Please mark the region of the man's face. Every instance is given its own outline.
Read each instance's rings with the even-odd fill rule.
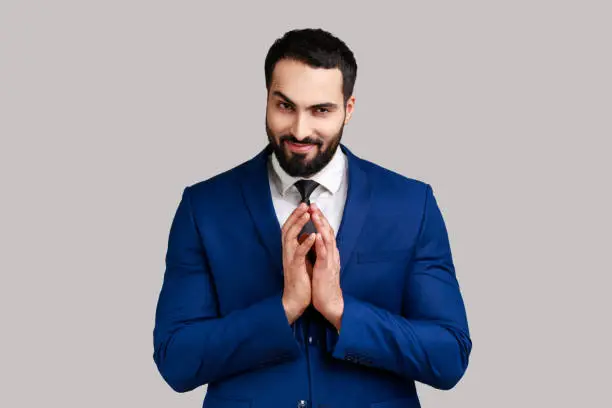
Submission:
[[[309,177],[318,172],[329,163],[340,143],[344,126],[350,118],[354,102],[352,95],[344,110],[342,87],[342,72],[338,69],[313,68],[303,63],[288,59],[281,59],[276,64],[273,72],[268,96],[266,114],[266,134],[281,167],[292,177]]]

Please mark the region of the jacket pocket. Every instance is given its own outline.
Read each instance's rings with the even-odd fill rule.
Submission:
[[[203,408],[251,408],[251,401],[246,399],[235,399],[231,398],[221,397],[206,393],[204,401]]]
[[[408,260],[411,255],[411,249],[401,249],[399,250],[368,251],[362,252],[357,252],[357,263],[384,262]]]

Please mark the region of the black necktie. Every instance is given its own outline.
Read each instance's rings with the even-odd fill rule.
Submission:
[[[305,204],[310,206],[310,197],[311,193],[315,190],[319,183],[313,180],[309,180],[302,179],[294,183],[299,192],[301,196],[301,202],[307,203]],[[298,235],[298,239],[301,243],[300,237],[304,234],[316,233],[317,232],[312,219],[309,219]],[[314,266],[316,259],[316,253],[314,243],[307,255],[308,259],[310,260],[312,265]]]

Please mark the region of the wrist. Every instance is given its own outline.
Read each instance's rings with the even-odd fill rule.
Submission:
[[[341,325],[343,315],[344,311],[344,302],[342,296],[336,301],[328,304],[324,313],[322,313],[325,317],[336,329],[339,332]]]
[[[289,324],[293,324],[305,310],[305,307],[301,306],[295,302],[283,296],[282,301],[283,307]]]

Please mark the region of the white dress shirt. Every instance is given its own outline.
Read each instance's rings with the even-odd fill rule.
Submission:
[[[310,179],[320,183],[310,195],[310,203],[315,203],[329,222],[335,233],[337,235],[345,205],[348,187],[348,162],[346,156],[339,146],[329,163],[317,173],[308,178],[292,177],[283,170],[274,153],[270,153],[268,163],[268,175],[274,208],[281,228],[291,214],[299,204],[302,197],[294,183],[301,179]]]

